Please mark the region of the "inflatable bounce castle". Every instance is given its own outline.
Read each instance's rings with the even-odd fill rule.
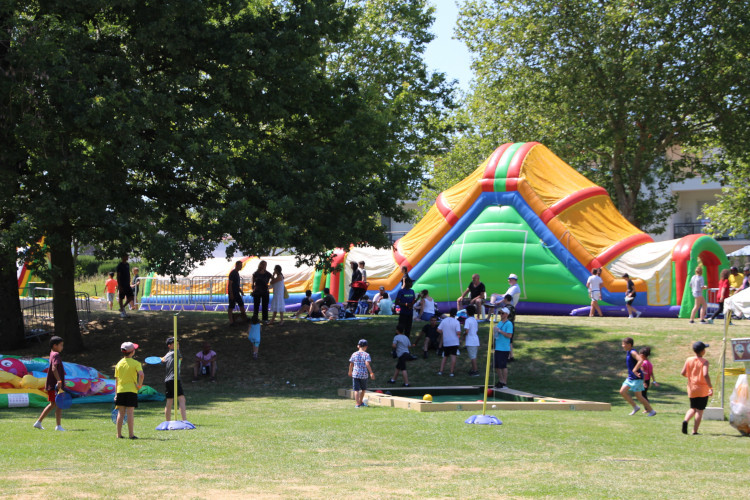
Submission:
[[[332,274],[307,266],[296,266],[294,257],[264,257],[271,271],[276,264],[282,265],[289,298],[285,300],[290,310],[297,309],[306,288],[317,294],[326,286],[339,301],[347,300],[351,262],[365,261],[371,297],[382,285],[391,295],[399,291],[402,265],[406,267],[417,291],[427,288],[444,312],[467,287],[472,275],[478,272],[489,294],[506,292],[508,275],[518,274],[521,294],[518,312],[528,314],[580,314],[590,302],[585,284],[593,268],[602,268],[602,303],[605,314],[626,314],[624,304],[626,281],[620,277],[626,272],[635,281],[637,296],[634,305],[648,316],[687,317],[694,304],[688,281],[701,264],[709,287],[717,287],[719,271],[729,265],[725,252],[714,239],[700,233],[672,241],[654,242],[650,236],[633,226],[618,212],[605,189],[592,183],[538,142],[503,144],[467,178],[440,194],[432,207],[417,225],[389,249],[358,247],[334,250]],[[158,276],[145,281],[144,308],[182,307],[199,308],[207,303],[226,303],[226,277],[234,265],[225,259],[212,259],[176,284],[160,286]],[[249,277],[256,268],[259,257],[245,257],[241,274],[249,292]]]

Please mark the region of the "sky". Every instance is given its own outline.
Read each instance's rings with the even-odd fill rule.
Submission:
[[[463,43],[452,38],[459,10],[454,0],[430,0],[436,8],[435,15],[436,19],[432,29],[436,37],[428,46],[425,53],[425,60],[430,69],[443,72],[447,75],[448,80],[455,79],[459,81],[459,87],[463,92],[468,91],[470,81],[472,77],[470,65],[470,53]]]

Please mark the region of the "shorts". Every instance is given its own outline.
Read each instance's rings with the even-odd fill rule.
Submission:
[[[420,318],[423,321],[430,321],[430,320],[434,315],[435,314],[429,313],[423,313]]]
[[[591,300],[600,301],[601,299],[601,291],[599,290],[593,290],[595,291],[591,291],[590,296],[591,296]]]
[[[507,368],[508,358],[509,360],[510,351],[498,351],[496,350],[494,354],[494,360],[495,368],[499,369],[503,369]]]
[[[706,408],[708,401],[708,396],[703,396],[705,397],[700,397],[690,398],[690,408],[697,410],[703,410]]]
[[[230,299],[228,305],[229,310],[232,311],[234,310],[236,305],[239,305],[241,311],[244,311],[244,302],[242,296],[240,295],[235,294],[235,299]]]
[[[641,392],[644,390],[643,379],[627,379],[623,382],[622,386],[628,386],[631,392]]]
[[[107,301],[108,302],[114,302],[115,300],[115,293],[106,293]]]
[[[458,346],[444,346],[443,349],[443,355],[446,356],[456,355],[458,351]]]
[[[126,287],[120,286],[119,291],[119,300],[126,298],[130,300],[134,298],[134,294],[132,289],[129,284]]]
[[[170,380],[165,382],[165,395],[167,399],[174,399],[174,381]],[[178,380],[177,384],[178,396],[184,396],[183,388],[180,380]]]
[[[398,370],[406,370],[406,363],[412,359],[411,355],[407,352],[398,357],[396,368]]]
[[[628,304],[632,304],[634,302],[635,298],[636,297],[626,297],[625,299],[625,303]]]
[[[356,391],[363,391],[367,389],[367,378],[359,379],[361,378],[353,378],[353,390]]]
[[[470,360],[478,359],[477,358],[479,346],[465,346]]]
[[[117,393],[115,399],[115,406],[122,407],[131,407],[135,408],[138,407],[138,402],[137,393],[131,392],[125,392],[123,393]]]
[[[48,401],[52,403],[54,403],[57,395],[57,391],[55,390],[48,390],[47,392],[46,390],[48,397]]]

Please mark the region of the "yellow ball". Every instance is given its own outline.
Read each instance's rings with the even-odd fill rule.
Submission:
[[[425,394],[423,397],[423,401],[432,402],[433,400],[433,399],[432,395],[429,394]]]

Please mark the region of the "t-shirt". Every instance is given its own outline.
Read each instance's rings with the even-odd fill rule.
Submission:
[[[644,381],[650,381],[652,377],[653,371],[653,366],[652,364],[649,360],[645,359],[644,360],[641,366],[641,372],[643,376]]]
[[[422,331],[425,335],[426,337],[431,339],[432,340],[436,340],[439,336],[439,334],[437,330],[439,325],[435,325],[434,328],[431,324],[427,323],[429,324],[424,325],[422,329]]]
[[[636,294],[634,282],[630,279],[628,277],[627,282],[627,292],[626,296],[634,298],[636,297]]]
[[[257,271],[252,274],[253,289],[253,293],[267,293],[269,290],[269,282],[272,277],[271,273],[267,271]]]
[[[728,279],[719,280],[717,300],[721,301],[729,297],[729,283]]]
[[[63,381],[62,388],[65,384],[65,374],[64,367],[60,353],[52,350],[50,353],[48,374],[46,379],[45,386],[45,391],[51,391],[56,389],[57,378],[54,376],[53,368],[57,369],[57,373],[61,378],[62,383]]]
[[[354,271],[353,270],[352,276],[352,280],[351,278],[352,283],[359,281],[362,281],[362,274],[360,270],[358,269]]]
[[[626,362],[628,373],[628,380],[634,380],[642,378],[642,372],[636,373],[633,370],[635,366],[636,366],[638,362],[635,355],[637,351],[630,349],[626,354]]]
[[[600,291],[603,281],[600,276],[594,275],[592,275],[588,278],[587,283],[587,287],[588,287],[590,291]]]
[[[116,272],[117,282],[119,286],[122,290],[128,290],[130,287],[130,266],[128,262],[119,262],[116,268]]]
[[[239,273],[237,269],[233,269],[228,276],[229,284],[228,282],[229,289],[235,298],[240,295],[240,277]]]
[[[480,341],[478,335],[478,325],[477,321],[475,317],[471,316],[466,319],[464,323],[464,329],[466,332],[465,346],[480,346]]]
[[[205,366],[210,364],[211,360],[217,355],[214,350],[209,350],[209,353],[204,353],[203,351],[199,351],[196,355],[196,358],[200,361],[201,366]]]
[[[518,284],[513,284],[515,285],[511,285],[505,293],[505,295],[511,295],[512,297],[512,305],[516,306],[518,302],[520,297],[521,292],[520,287]]]
[[[364,379],[368,378],[368,371],[366,365],[367,362],[371,362],[371,358],[369,354],[365,351],[355,351],[351,356],[349,362],[353,363],[352,378],[360,379]]]
[[[401,355],[409,353],[410,342],[409,338],[402,334],[397,334],[393,339],[392,343],[396,345],[395,349],[397,358],[401,356]]]
[[[379,303],[379,309],[380,307],[379,315],[393,315],[393,305],[392,301],[388,298],[382,298]]]
[[[165,382],[174,381],[174,350],[170,350],[164,357],[165,369]],[[180,361],[179,366],[177,370],[178,376],[178,380],[181,380],[181,376],[180,372],[182,356],[178,349],[178,358]]]
[[[738,273],[736,274],[730,274],[728,278],[730,287],[732,288],[739,289],[742,287],[743,275]]]
[[[710,388],[703,374],[703,368],[708,365],[708,361],[703,358],[695,356],[687,359],[684,365],[683,370],[688,380],[687,383],[687,387],[688,397],[692,398],[699,397],[708,397]]]
[[[690,285],[693,297],[698,297],[702,296],[702,292],[704,285],[705,287],[705,282],[703,276],[699,275],[694,275],[690,281]]]
[[[443,346],[446,347],[459,346],[459,337],[461,326],[458,320],[454,317],[447,317],[442,320],[438,326],[438,330],[442,331],[443,339]]]
[[[477,285],[475,286],[473,282],[473,281],[469,284],[468,288],[470,293],[470,298],[473,299],[480,296],[485,293],[486,289],[485,290],[485,285],[481,282]]]
[[[130,392],[137,393],[138,372],[143,372],[141,363],[131,358],[127,358],[123,357],[117,364],[115,368],[115,376],[117,383],[116,392],[119,393]]]
[[[306,306],[310,306],[312,301],[311,300],[309,297],[305,296],[304,298],[303,296],[301,303],[301,307]]]
[[[108,279],[105,283],[106,292],[109,293],[115,293],[117,289],[117,282],[116,280],[111,278],[112,279]]]
[[[513,324],[509,321],[504,322],[500,322],[495,328],[495,351],[510,351],[511,343],[510,344],[511,339],[499,333],[504,332],[508,334],[513,334]]]
[[[402,311],[412,311],[413,307],[415,301],[416,295],[413,289],[401,289],[398,293],[396,300],[396,304],[400,306]]]
[[[329,294],[325,296],[324,295],[322,304],[327,306],[330,307],[336,304],[336,299],[330,294]]]

